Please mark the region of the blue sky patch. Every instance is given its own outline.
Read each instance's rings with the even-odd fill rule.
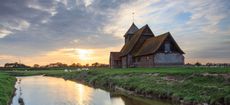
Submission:
[[[188,21],[189,21],[192,15],[192,14],[188,12],[185,12],[181,13],[175,16],[175,18],[176,22],[180,24],[184,24]]]

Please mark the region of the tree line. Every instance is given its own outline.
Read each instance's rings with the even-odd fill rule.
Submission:
[[[101,67],[109,67],[109,65],[107,64],[100,63],[96,62],[91,64],[92,65],[88,64],[84,64],[84,65],[80,63],[73,63],[69,65],[64,63],[59,62],[47,64],[48,65],[43,65],[35,64],[32,66],[28,66],[28,65],[16,62],[12,63],[5,63],[4,67],[2,68],[65,68],[69,67],[72,68],[70,67],[75,68],[90,67],[98,67],[96,68]]]
[[[230,67],[230,63],[211,63],[209,62],[205,64],[199,63],[201,62],[197,62],[193,64],[188,63],[185,65],[190,66],[200,66],[213,67]]]

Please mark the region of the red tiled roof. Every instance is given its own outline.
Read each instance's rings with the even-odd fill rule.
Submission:
[[[151,54],[155,53],[160,47],[169,36],[171,38],[173,43],[174,43],[176,47],[179,51],[180,52],[184,54],[184,53],[179,47],[169,32],[168,32],[166,33],[165,33],[161,35],[154,37],[152,37],[146,40],[145,41],[141,48],[138,50],[139,51],[135,53],[135,56],[139,56]]]
[[[150,29],[149,30],[151,34],[151,35],[155,36],[154,35],[148,25],[143,26],[142,28],[135,32],[133,36],[129,42],[124,45],[120,52],[121,52],[121,56],[124,56],[128,54],[133,48],[136,44],[140,38],[140,37],[146,29]]]

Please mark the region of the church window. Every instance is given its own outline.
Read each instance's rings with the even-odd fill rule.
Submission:
[[[165,47],[164,45],[165,49],[166,54],[167,53],[171,51],[170,47],[170,43],[165,43]]]

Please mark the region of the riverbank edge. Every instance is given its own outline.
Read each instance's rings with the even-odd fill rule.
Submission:
[[[15,95],[16,90],[15,86],[16,82],[17,82],[16,77],[12,76],[8,74],[4,74],[10,77],[5,78],[3,78],[7,80],[11,82],[9,83],[13,85],[9,87],[5,87],[5,88],[9,88],[10,90],[10,93],[6,95],[2,96],[5,97],[6,99],[10,99],[8,100],[6,100],[8,101],[4,104],[11,105],[13,98]],[[0,85],[4,85],[5,84],[1,84],[0,82]],[[11,87],[13,89],[10,89]],[[4,92],[3,94],[5,94]]]
[[[143,97],[144,98],[157,100],[162,101],[164,101],[170,104],[170,103],[174,105],[180,105],[178,104],[185,105],[195,105],[193,104],[181,103],[181,101],[176,100],[172,100],[169,98],[161,98],[163,97],[159,98],[158,96],[149,96],[148,94],[148,96],[144,94],[140,94],[134,91],[127,89],[121,87],[117,85],[115,85],[108,83],[106,83],[110,85],[101,85],[96,83],[98,83],[101,81],[93,82],[88,82],[86,81],[87,77],[87,75],[86,77],[84,73],[82,76],[82,73],[78,72],[80,73],[76,74],[79,78],[73,78],[66,75],[44,73],[39,73],[31,74],[11,72],[10,74],[9,72],[10,75],[15,76],[34,76],[38,75],[47,76],[53,77],[62,78],[66,80],[70,80],[76,82],[86,85],[90,87],[98,88],[108,91],[112,92],[116,92],[118,94],[133,96]],[[83,76],[85,78],[80,78]]]
[[[141,94],[139,94],[134,91],[129,90],[118,86],[117,85],[111,86],[113,85],[107,86],[103,86],[98,84],[94,84],[84,81],[86,80],[79,79],[75,80],[77,79],[71,79],[55,76],[50,76],[52,77],[63,78],[63,79],[72,81],[85,85],[90,87],[102,89],[107,91],[121,95],[132,97],[133,96],[141,98],[146,98],[150,100],[153,99],[158,101],[162,101],[167,103],[171,105],[171,104],[175,105],[179,105],[180,103],[179,101],[172,101],[168,99],[157,98],[155,97],[148,96]],[[187,105],[189,104],[180,104],[182,105]],[[46,75],[44,76],[48,76],[50,75]]]
[[[174,97],[162,96],[158,95],[155,93],[149,94],[145,94],[139,93],[130,89],[126,89],[115,84],[114,85],[112,81],[107,81],[106,85],[102,85],[99,83],[103,81],[97,81],[91,82],[85,81],[89,78],[84,74],[86,73],[79,73],[78,76],[78,78],[74,78],[66,76],[61,75],[47,74],[43,74],[44,76],[48,76],[62,78],[66,80],[69,80],[77,82],[91,87],[103,89],[109,91],[115,92],[119,94],[125,94],[132,95],[140,97],[144,97],[144,98],[160,100],[165,101],[174,105],[209,105],[206,103],[189,102],[187,102],[178,97]]]
[[[7,105],[11,105],[12,101],[13,101],[13,98],[16,95],[16,88],[14,86],[13,92],[10,97],[11,97]],[[17,81],[15,81],[15,84],[16,84]],[[15,85],[14,85],[15,86]]]
[[[135,91],[135,88],[130,89],[124,88],[122,87],[128,85],[131,83],[124,84],[119,86],[114,78],[116,78],[116,76],[128,76],[128,78],[131,76],[132,78],[132,75],[129,75],[130,73],[133,74],[135,72],[124,73],[120,73],[115,75],[111,75],[103,71],[103,72],[89,71],[68,72],[57,72],[51,71],[53,72],[47,71],[48,72],[41,71],[43,72],[11,72],[10,74],[14,76],[24,76],[41,75],[55,77],[63,78],[67,80],[70,80],[78,82],[92,87],[104,89],[104,90],[121,91],[131,95],[139,96],[151,99],[169,100],[169,102],[174,104],[189,105],[215,105],[215,102],[218,102],[219,100],[212,101],[214,102],[214,104],[210,104],[210,102],[205,103],[205,102],[186,101],[182,98],[180,97],[176,97],[171,94],[162,93],[160,94],[152,92],[153,93],[149,93],[145,90],[141,93],[137,91]],[[226,99],[223,100],[227,100],[227,103],[230,103],[228,99],[230,99],[229,95],[227,95]],[[193,75],[194,77],[195,78],[200,76],[202,74],[198,73],[197,75]],[[217,104],[220,105],[229,105],[227,104]],[[118,80],[121,81],[122,81],[122,79]],[[222,99],[221,97],[221,101],[223,102]],[[181,74],[177,74],[175,75],[179,75]]]
[[[17,81],[16,77],[11,76],[14,78],[15,78],[14,81],[14,86],[13,84],[14,87],[12,91],[12,93],[10,97],[10,99],[7,104],[7,105],[11,105],[12,101],[13,101],[13,97],[16,95],[16,91],[17,89],[15,87]]]

